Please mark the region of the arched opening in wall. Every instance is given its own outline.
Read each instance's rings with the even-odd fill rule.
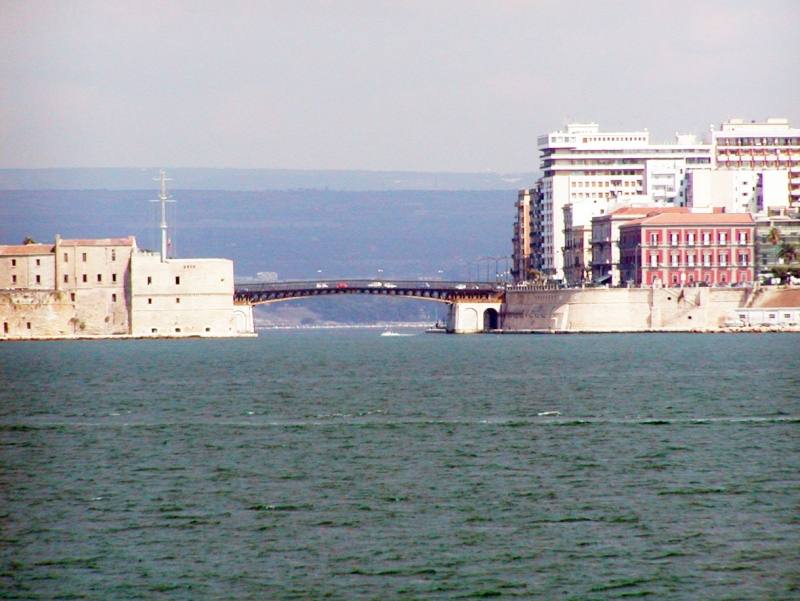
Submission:
[[[495,309],[491,308],[484,311],[484,330],[486,331],[495,330],[499,329],[499,312]]]
[[[235,318],[236,331],[239,333],[243,333],[247,331],[247,318],[244,312],[238,310],[234,312]],[[208,327],[205,331],[210,331]]]

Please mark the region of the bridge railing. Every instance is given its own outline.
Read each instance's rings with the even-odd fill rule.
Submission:
[[[330,280],[304,280],[269,282],[251,282],[235,283],[235,291],[240,292],[274,292],[304,290],[344,289],[353,288],[360,289],[369,288],[388,290],[396,289],[413,290],[439,290],[458,291],[462,290],[485,291],[496,291],[505,289],[505,285],[482,282],[422,280],[354,279],[343,279]]]

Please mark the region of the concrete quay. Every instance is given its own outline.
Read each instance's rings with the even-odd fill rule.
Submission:
[[[800,287],[759,286],[747,288],[712,287],[672,288],[634,288],[537,290],[520,288],[507,291],[502,312],[500,331],[504,333],[611,333],[634,332],[734,332],[799,331],[797,326],[800,322]]]

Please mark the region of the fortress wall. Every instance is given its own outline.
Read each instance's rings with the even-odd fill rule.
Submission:
[[[15,291],[0,291],[0,338],[13,339],[25,339],[82,335],[123,335],[129,333],[127,308],[124,297],[115,303],[110,302],[109,297],[105,290],[79,290],[74,293],[58,291],[13,290]],[[72,302],[71,294],[80,295],[80,302]]]
[[[735,310],[745,304],[751,291],[743,288],[660,288],[655,289],[633,288],[610,289],[552,290],[518,291],[507,291],[503,327],[504,331],[577,331],[594,332],[662,330],[669,331],[687,331],[697,329],[720,329],[725,321],[735,317]]]

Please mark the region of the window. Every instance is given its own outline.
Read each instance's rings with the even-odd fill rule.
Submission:
[[[117,296],[116,294],[112,294],[111,298],[112,302],[116,302],[117,300]]]
[[[175,283],[176,285],[180,285],[180,278],[181,277],[177,276],[175,278]]]
[[[695,234],[693,233],[687,233],[686,238],[687,236],[687,244],[693,246],[695,243]]]
[[[670,263],[672,267],[677,267],[679,264],[679,255],[676,253],[670,255]]]
[[[16,263],[17,265],[16,259],[11,259],[11,265],[12,267],[16,266]]]
[[[678,245],[678,234],[676,233],[671,233],[670,236],[670,243],[673,247]]]
[[[210,327],[206,327],[205,330],[205,332],[210,332],[211,330],[211,328]]]
[[[181,328],[177,327],[176,329],[175,327],[175,331],[176,333],[180,333],[181,332]]]
[[[722,268],[727,266],[727,257],[728,257],[727,253],[720,253],[719,258],[719,264]]]
[[[653,245],[657,245],[658,243],[658,233],[651,233],[650,236],[650,244]]]
[[[70,293],[70,301],[75,303],[76,297],[75,293]]]
[[[97,274],[97,281],[98,283],[102,282],[102,276],[101,274]]]
[[[703,265],[706,266],[711,266],[711,254],[709,253],[703,253]]]
[[[748,261],[748,255],[745,253],[740,253],[739,256],[739,264],[743,266],[747,265]]]
[[[115,249],[112,249],[111,252],[111,259],[112,261],[116,261],[116,253]]]
[[[84,274],[82,276],[82,280],[85,284],[88,281],[87,276],[88,275]]]
[[[152,298],[148,298],[148,305],[151,305],[152,303]]]
[[[68,253],[63,253],[63,260],[64,262],[68,262],[69,256],[68,258]]]
[[[12,283],[16,283],[17,281],[17,277],[16,275],[12,275]]]
[[[112,282],[116,282],[117,280],[117,274],[112,274]]]
[[[82,261],[85,262],[87,261],[87,253],[82,253]]]
[[[725,232],[719,232],[718,237],[719,241],[719,245],[726,245],[727,243],[727,233]]]
[[[6,335],[9,331],[8,323],[6,322],[4,322],[3,327],[4,333],[6,333]]]
[[[702,235],[702,241],[703,245],[709,245],[710,243],[710,233],[708,232],[703,232]]]
[[[153,277],[149,276],[147,278],[147,284],[150,285],[152,284],[152,278]]]
[[[31,322],[27,322],[26,325],[27,329],[30,330],[31,328]]]
[[[35,277],[37,285],[41,283],[41,277],[40,275],[36,275]]]
[[[41,266],[41,259],[36,259],[36,266]]]
[[[747,232],[739,232],[739,244],[747,244]]]
[[[178,305],[180,302],[180,298],[176,298],[175,301]]]
[[[68,283],[69,281],[69,277],[68,275],[64,275],[63,278],[64,283]]]
[[[158,329],[156,328],[151,328],[151,333],[157,333],[158,331]]]
[[[658,265],[658,255],[654,253],[650,255],[650,266],[653,267],[657,267]]]

